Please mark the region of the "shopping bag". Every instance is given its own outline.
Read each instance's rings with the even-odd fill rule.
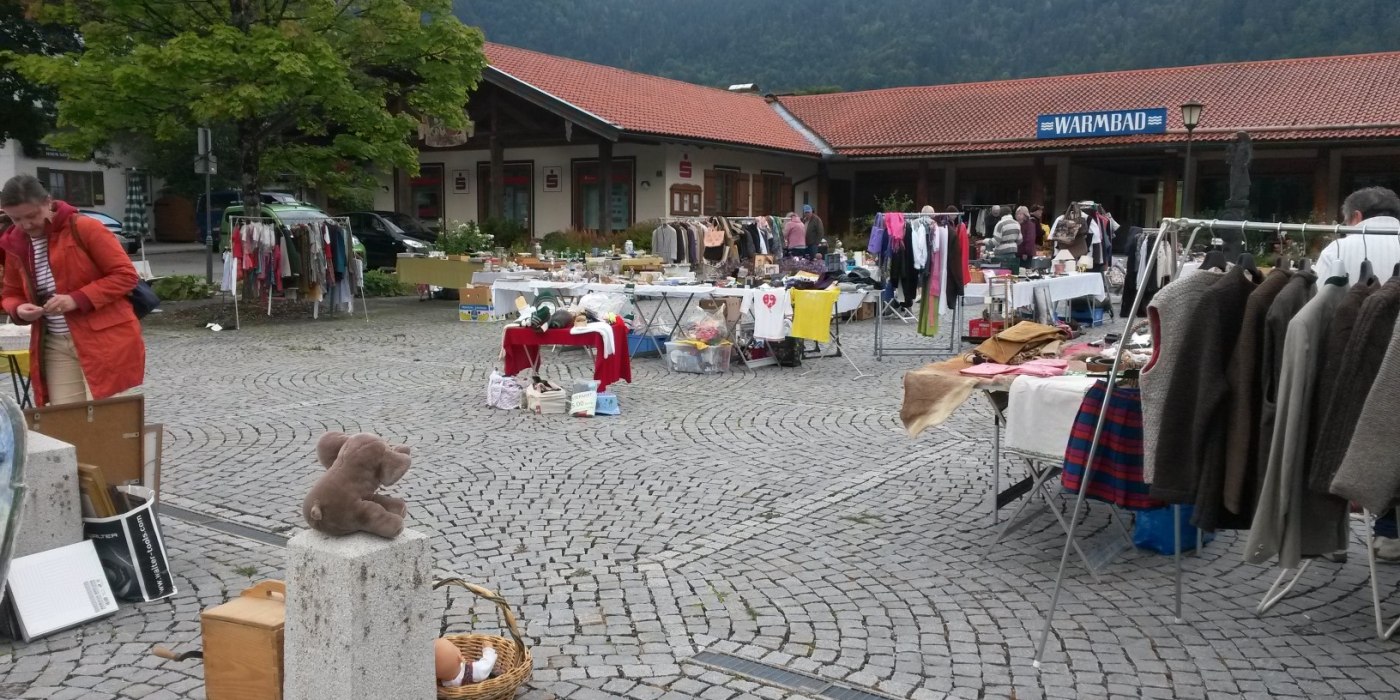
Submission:
[[[1138,511],[1133,530],[1133,542],[1136,547],[1164,554],[1174,554],[1177,544],[1173,534],[1174,515],[1172,506]],[[1180,547],[1183,552],[1192,551],[1196,546],[1198,529],[1190,524],[1194,511],[1194,505],[1180,506]],[[1213,532],[1205,532],[1201,540],[1203,544],[1212,541],[1215,536]]]
[[[93,542],[112,591],[117,598],[130,601],[153,601],[172,596],[177,592],[154,508],[154,493],[148,488],[140,486],[128,486],[117,489],[119,495],[125,495],[126,512],[108,518],[83,518],[85,538]]]
[[[488,381],[487,396],[487,405],[493,408],[505,410],[513,410],[521,408],[524,404],[523,397],[524,387],[519,379],[504,375],[497,371],[493,371]]]

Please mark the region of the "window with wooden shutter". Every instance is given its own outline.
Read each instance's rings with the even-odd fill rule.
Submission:
[[[784,177],[781,173],[765,172],[753,178],[753,215],[757,216],[761,215],[782,216],[787,213],[793,211],[792,190],[792,178]]]
[[[749,177],[737,169],[718,168],[705,171],[705,215],[734,216],[747,215],[749,204]]]
[[[36,176],[54,199],[63,201],[76,207],[85,207],[105,205],[104,175],[102,171],[93,172],[58,170],[46,168],[37,168]]]

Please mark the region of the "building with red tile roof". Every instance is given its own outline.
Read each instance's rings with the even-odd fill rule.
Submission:
[[[521,221],[536,235],[569,228],[600,229],[600,211],[610,211],[613,229],[665,216],[779,214],[812,203],[834,231],[846,230],[892,193],[935,206],[1042,202],[1053,210],[1086,198],[1104,203],[1125,223],[1147,224],[1177,212],[1210,213],[1223,207],[1229,185],[1225,149],[1239,131],[1248,132],[1253,144],[1251,218],[1332,220],[1343,192],[1368,184],[1400,185],[1400,52],[1209,65],[797,96],[717,89],[488,42],[488,67],[467,108],[476,128],[445,147],[422,146],[422,175],[395,180],[393,207],[431,219],[482,219],[495,216]],[[1044,121],[1042,116],[1126,111],[1137,133],[1060,134],[1058,128],[1095,127],[1095,117]],[[1194,156],[1187,162],[1180,104],[1203,102],[1204,116],[1192,135]],[[1096,125],[1111,128],[1120,117],[1102,116]],[[1182,187],[1194,193],[1196,201],[1183,202]]]
[[[1221,64],[918,87],[778,98],[779,102],[842,155],[854,158],[1068,150],[1083,151],[1149,144],[1184,143],[1186,135],[1178,105],[1192,99],[1208,107],[1194,138],[1201,142],[1227,142],[1239,131],[1248,131],[1255,141],[1299,142],[1365,140],[1400,136],[1400,52]],[[1166,133],[1094,138],[1038,139],[1036,126],[1038,115],[1146,108],[1167,107]]]

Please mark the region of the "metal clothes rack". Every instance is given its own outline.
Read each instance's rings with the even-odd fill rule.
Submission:
[[[252,223],[264,223],[285,230],[290,228],[274,217],[228,216],[231,232],[243,224]],[[343,228],[351,237],[351,250],[347,264],[360,264],[360,260],[353,255],[353,230],[348,216],[339,216],[320,219],[308,223],[312,224],[330,221]],[[360,299],[366,322],[369,322],[367,298],[364,286],[364,269],[361,267],[359,290],[361,294]],[[232,295],[234,299],[235,309],[235,321],[236,327],[242,326],[239,317],[237,281],[235,279],[235,288]],[[322,302],[318,301],[313,305],[313,320],[318,320]],[[268,294],[267,316],[272,316],[272,293]],[[353,306],[353,289],[351,295],[351,301]]]
[[[889,260],[883,256],[880,260],[882,286],[878,291],[878,297],[874,341],[874,358],[880,361],[884,356],[911,355],[924,356],[937,353],[926,346],[902,346],[890,347],[885,345],[883,325],[886,313],[890,313],[907,325],[915,317],[904,313],[884,297],[883,282],[887,274],[885,268]],[[947,353],[951,354],[956,351],[960,325],[961,299],[949,310],[949,341]],[[897,213],[903,217],[943,219],[955,219],[961,223],[965,223],[966,210],[958,212],[880,212],[879,216],[891,213]]]
[[[1079,493],[1076,498],[1049,606],[1033,660],[1034,667],[1040,667],[1058,606],[1067,565],[1074,542],[1074,537],[1089,485],[1094,475],[1094,466],[1107,416],[1108,403],[1105,399],[1096,421]],[[1161,227],[1154,232],[1149,231],[1154,239],[1147,261],[1155,260],[1165,240],[1170,238],[1174,247],[1179,232],[1188,228],[1192,231],[1184,251],[1190,250],[1198,233],[1203,229],[1213,232],[1221,229],[1247,231],[1305,234],[1310,225],[1271,222],[1229,221],[1180,218],[1163,220]],[[1368,510],[1365,514],[1373,607],[1378,637],[1383,640],[1393,635],[1400,627],[1400,620],[1396,620],[1387,630],[1383,621],[1374,552],[1374,536],[1371,515]],[[1267,592],[1255,612],[1261,615],[1286,596],[1313,560],[1303,562],[1284,588],[1278,589],[1288,572],[1285,568]],[[1180,530],[1180,507],[1174,509],[1175,547],[1175,622],[1182,622],[1182,576]],[[1339,238],[1353,234],[1400,235],[1400,228],[1390,227],[1312,225],[1321,234],[1329,231]],[[1140,285],[1130,311],[1126,316],[1121,337],[1127,339],[1142,304],[1147,285]],[[1108,386],[1113,386],[1119,376],[1122,352],[1115,354],[1107,379]],[[1183,255],[1173,279],[1178,279],[1186,259]]]

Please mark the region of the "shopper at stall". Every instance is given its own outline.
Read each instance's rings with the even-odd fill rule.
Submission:
[[[806,227],[795,212],[789,212],[786,216],[786,220],[783,230],[783,234],[787,249],[792,257],[801,257],[806,255],[807,246],[806,242]]]
[[[1040,239],[1039,235],[1040,231],[1037,221],[1032,217],[1029,209],[1024,206],[1019,206],[1016,211],[1015,217],[1020,226],[1021,234],[1021,240],[1019,246],[1019,257],[1022,268],[1031,268],[1032,260],[1036,257]]]
[[[1400,237],[1384,234],[1354,234],[1334,241],[1321,252],[1315,267],[1321,272],[1317,277],[1317,285],[1322,285],[1339,262],[1353,283],[1360,282],[1362,263],[1369,259],[1373,274],[1381,281],[1389,279],[1400,263]],[[1341,214],[1344,225],[1383,228],[1393,230],[1400,228],[1400,197],[1392,190],[1381,187],[1368,187],[1353,192],[1343,202]],[[1374,526],[1376,558],[1382,561],[1400,564],[1400,532],[1397,527],[1396,511],[1392,509],[1377,516]]]
[[[802,222],[805,227],[805,237],[807,249],[807,257],[812,258],[817,255],[817,248],[825,237],[824,224],[820,217],[813,211],[813,207],[809,204],[803,204]]]
[[[1318,257],[1316,266],[1320,271],[1317,284],[1320,288],[1338,260],[1344,265],[1345,272],[1353,283],[1360,281],[1362,261],[1369,260],[1375,274],[1382,283],[1389,278],[1400,259],[1400,237],[1384,234],[1360,234],[1337,239],[1327,246]],[[1394,230],[1400,227],[1400,197],[1392,190],[1382,187],[1369,187],[1353,192],[1344,200],[1341,211],[1343,223],[1349,226]]]
[[[994,252],[995,258],[1000,265],[1007,268],[1014,274],[1019,274],[1021,266],[1020,247],[1022,240],[1021,226],[1017,216],[1011,213],[1012,209],[1008,206],[1002,210],[1006,212],[997,223],[994,230],[995,247]]]
[[[140,385],[144,379],[145,351],[141,327],[127,297],[139,280],[136,270],[116,238],[97,220],[81,215],[69,203],[54,200],[35,176],[17,175],[0,187],[0,210],[14,222],[0,234],[0,246],[6,258],[0,303],[15,324],[31,324],[30,361],[36,404],[42,406],[106,398]]]

